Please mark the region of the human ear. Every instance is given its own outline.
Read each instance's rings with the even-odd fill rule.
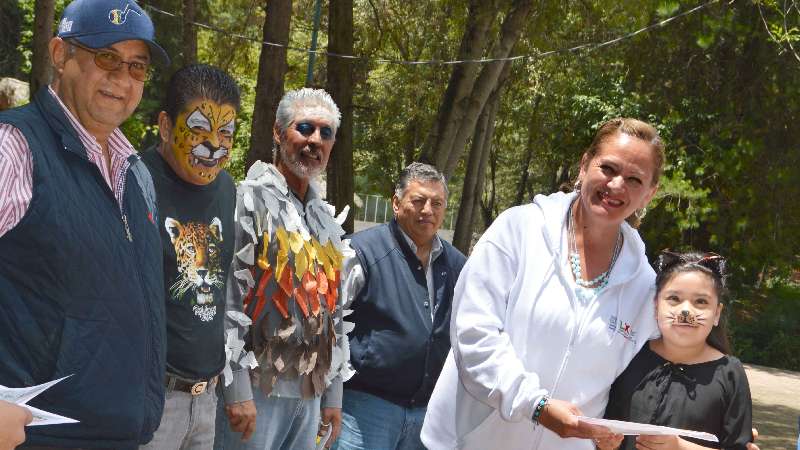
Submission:
[[[60,74],[63,72],[64,65],[66,62],[68,54],[68,44],[59,37],[54,37],[49,41],[48,50],[51,62],[56,72]]]
[[[714,326],[718,326],[720,321],[721,316],[724,305],[720,302],[717,307],[717,308],[714,320]]]
[[[400,200],[401,200],[395,193],[392,197],[392,205],[393,211],[395,215],[396,216],[400,208]]]
[[[273,139],[276,145],[280,146],[281,142],[281,133],[278,124],[276,123],[273,128]]]
[[[655,195],[657,193],[659,186],[660,185],[656,184],[651,187],[649,192],[645,197],[641,206],[639,207],[643,208],[647,206]]]
[[[171,120],[169,116],[165,111],[161,111],[158,116],[159,134],[162,142],[169,145],[169,139],[172,131],[172,127]]]

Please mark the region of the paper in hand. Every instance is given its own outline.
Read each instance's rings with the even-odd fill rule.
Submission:
[[[661,426],[614,420],[594,418],[582,416],[578,416],[578,420],[592,424],[606,427],[615,433],[626,435],[670,435],[690,437],[707,441],[718,442],[717,436],[709,433]]]
[[[72,423],[78,423],[78,421],[70,418],[47,412],[31,406],[23,405],[32,413],[33,421],[27,426],[35,426],[50,425]]]
[[[328,426],[326,432],[323,436],[319,437],[319,435],[316,439],[316,445],[315,450],[320,450],[324,449],[326,444],[330,438],[332,433],[333,427],[334,426]]]
[[[34,426],[60,424],[67,423],[77,423],[78,421],[73,419],[47,412],[27,405],[27,403],[43,392],[71,375],[65,377],[35,386],[22,388],[10,388],[0,385],[0,400],[23,406],[29,410],[33,416],[33,421],[27,426]]]

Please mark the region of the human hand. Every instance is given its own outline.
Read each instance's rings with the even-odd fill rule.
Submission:
[[[557,434],[563,438],[573,437],[587,439],[597,439],[601,440],[610,439],[614,434],[608,428],[583,422],[576,417],[583,414],[574,404],[565,401],[554,399],[549,399],[542,411],[539,418],[539,423]]]
[[[677,436],[655,435],[639,435],[636,440],[636,450],[685,450],[702,449],[707,448],[686,441]]]
[[[342,420],[341,415],[341,408],[321,408],[321,416],[320,425],[318,433],[318,437],[323,437],[327,432],[329,427],[333,427],[330,437],[326,443],[325,448],[329,449],[339,436],[341,429],[341,424]]]
[[[26,408],[10,403],[4,401],[0,401],[0,450],[10,450],[23,443],[26,439],[24,427],[33,420],[31,412]]]
[[[747,443],[746,446],[747,450],[760,450],[760,448],[755,444],[754,443],[757,439],[759,435],[758,431],[756,428],[752,428],[752,430],[753,442]]]
[[[246,401],[230,404],[225,406],[226,413],[233,431],[242,433],[242,441],[247,441],[252,435],[255,430],[256,424],[256,419],[257,411],[253,400]]]
[[[594,439],[595,445],[597,449],[602,450],[614,450],[618,449],[624,439],[624,435],[620,434],[612,434],[612,436],[608,438],[602,439],[598,438]]]

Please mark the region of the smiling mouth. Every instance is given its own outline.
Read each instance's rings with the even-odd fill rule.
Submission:
[[[200,144],[192,149],[190,159],[191,166],[203,165],[204,167],[211,168],[216,167],[220,162],[223,157],[227,156],[228,152],[223,146],[213,152],[207,144]]]
[[[612,207],[620,207],[624,205],[623,201],[616,199],[610,198],[610,194],[606,191],[599,191],[598,194],[599,197],[603,202]]]
[[[210,168],[217,166],[219,164],[219,160],[215,159],[211,159],[201,158],[196,156],[192,156],[191,161],[192,165],[195,166],[199,164],[205,167]]]
[[[321,152],[312,150],[307,147],[305,147],[300,153],[303,158],[315,161],[321,162]]]
[[[114,95],[112,92],[105,90],[100,90],[101,95],[117,100],[123,100],[123,97]]]

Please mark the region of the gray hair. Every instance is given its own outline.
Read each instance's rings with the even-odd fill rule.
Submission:
[[[313,107],[321,107],[327,110],[330,114],[330,119],[334,134],[340,125],[341,114],[338,107],[328,93],[323,89],[301,88],[303,89],[289,91],[284,94],[277,107],[275,124],[282,134],[286,130],[302,108]]]
[[[440,182],[444,188],[445,194],[445,203],[449,195],[449,191],[446,180],[444,175],[433,166],[428,164],[417,162],[413,162],[401,171],[400,176],[395,187],[395,195],[399,198],[403,198],[406,189],[411,181],[430,182]]]

